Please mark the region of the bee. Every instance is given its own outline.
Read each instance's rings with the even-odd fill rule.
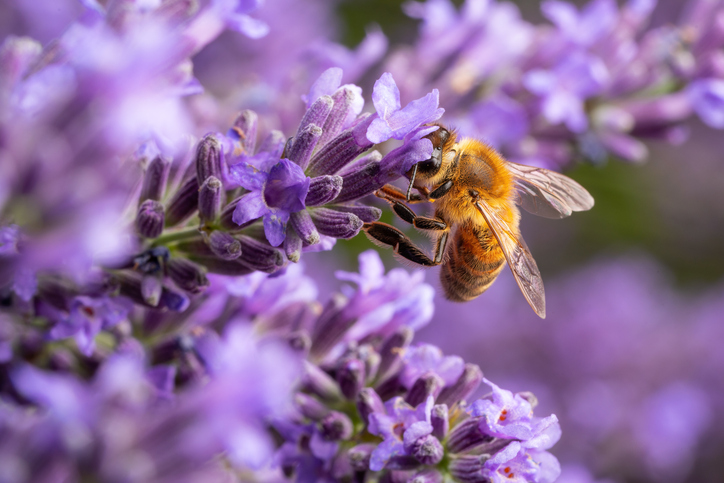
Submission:
[[[553,171],[509,162],[484,142],[470,138],[457,139],[457,134],[437,123],[438,129],[426,136],[432,142],[434,150],[430,159],[417,163],[406,175],[410,182],[406,192],[387,184],[374,194],[388,202],[399,217],[416,228],[434,234],[434,255],[430,257],[399,229],[381,222],[364,223],[363,229],[370,240],[380,246],[392,247],[397,256],[423,266],[442,265],[440,273],[442,287],[448,299],[461,302],[475,299],[489,288],[503,269],[506,262],[525,298],[538,316],[544,319],[546,313],[544,288],[538,267],[519,231],[520,214],[517,204],[529,212],[546,218],[563,218],[575,211],[589,210],[595,204],[592,196],[580,185],[568,177]],[[432,202],[434,213],[432,217],[418,216],[406,203]]]

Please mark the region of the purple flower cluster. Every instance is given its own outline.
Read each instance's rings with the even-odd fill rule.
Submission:
[[[694,0],[687,7],[688,14],[677,24],[645,30],[657,0],[627,0],[620,8],[615,0],[591,0],[579,9],[568,1],[548,0],[541,3],[541,12],[551,25],[533,25],[522,19],[516,7],[510,3],[465,1],[458,11],[449,0],[405,3],[406,14],[421,20],[420,34],[413,48],[401,48],[389,54],[384,68],[397,77],[414,70],[399,87],[404,94],[413,96],[432,85],[439,89],[450,122],[467,135],[482,137],[513,159],[529,164],[560,168],[579,156],[598,163],[610,155],[631,161],[643,161],[649,153],[642,139],[660,139],[675,143],[683,142],[687,134],[682,122],[694,112],[709,126],[722,129],[722,87],[724,83],[721,54],[724,39],[721,23],[724,7],[718,2]]]
[[[720,351],[710,342],[720,304],[703,307],[689,354],[703,353],[714,363],[696,365],[701,384],[688,383],[661,347],[671,347],[632,313],[625,324],[592,336],[583,329],[608,325],[588,312],[568,314],[578,324],[532,337],[547,346],[513,356],[504,343],[527,333],[525,327],[506,325],[507,339],[491,328],[487,341],[460,341],[458,353],[475,343],[471,357],[445,356],[438,346],[464,329],[441,333],[433,345],[411,340],[432,319],[435,290],[417,273],[385,268],[375,251],[361,254],[359,272],[335,272],[347,285],[327,295],[303,272],[302,253],[328,250],[382,215],[368,196],[433,155],[429,135],[445,110],[463,134],[485,138],[512,159],[559,168],[581,154],[595,162],[611,154],[635,161],[645,158],[644,138],[682,140],[682,121],[694,113],[711,127],[724,128],[722,2],[694,0],[681,24],[645,30],[654,0],[594,0],[580,10],[563,1],[545,0],[541,10],[551,24],[532,26],[508,2],[467,0],[459,10],[449,0],[405,3],[406,14],[423,21],[414,45],[389,49],[385,34],[373,27],[358,47],[350,50],[331,41],[327,1],[265,3],[259,0],[55,0],[0,6],[3,39],[0,45],[0,481],[275,481],[554,482],[562,468],[549,451],[561,435],[557,416],[536,416],[537,399],[530,393],[506,391],[489,381],[471,358],[484,351],[524,375],[545,367],[569,377],[569,383],[549,389],[542,407],[565,400],[555,412],[575,425],[591,425],[623,452],[630,450],[654,476],[679,475],[723,402],[700,388],[719,376]],[[655,389],[642,395],[615,378],[617,353],[639,351],[643,340],[659,341],[659,350],[641,361],[682,376],[656,379]],[[629,311],[613,302],[632,298],[636,287],[611,295],[606,310]],[[560,289],[587,297],[588,279]],[[57,25],[49,25],[44,3],[53,4]],[[40,39],[4,33],[26,28]],[[610,421],[627,420],[623,438]]]
[[[627,480],[657,481],[670,476],[683,481],[720,474],[720,463],[711,460],[707,448],[719,446],[724,425],[724,383],[719,376],[724,359],[721,354],[723,291],[721,283],[698,297],[676,291],[661,266],[649,259],[623,258],[597,261],[550,282],[550,305],[554,310],[551,320],[557,329],[532,322],[529,314],[515,303],[517,285],[509,279],[492,289],[482,317],[481,307],[456,305],[436,299],[437,312],[446,314],[429,325],[418,335],[422,341],[433,341],[444,350],[455,350],[467,360],[487,368],[487,373],[510,387],[531,387],[541,399],[541,405],[558,416],[565,433],[555,450],[563,466],[561,478],[571,482],[582,470],[572,470],[567,480],[568,465],[585,465],[601,476]],[[439,323],[454,319],[457,325],[454,331]],[[471,337],[481,326],[485,328],[484,337]]]

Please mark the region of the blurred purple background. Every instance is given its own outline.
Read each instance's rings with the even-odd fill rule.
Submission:
[[[595,165],[574,165],[567,173],[586,186],[596,199],[595,209],[560,221],[523,216],[522,231],[547,283],[548,318],[542,322],[531,312],[507,270],[487,293],[469,304],[453,304],[437,296],[434,320],[418,334],[418,341],[428,341],[481,366],[487,378],[514,391],[532,390],[538,397],[543,415],[553,412],[560,418],[564,436],[553,451],[565,467],[560,481],[707,482],[724,481],[724,257],[724,216],[722,162],[724,137],[697,119],[687,121],[690,139],[677,147],[660,141],[646,141],[650,153],[646,163],[630,164],[614,159]],[[229,31],[194,57],[195,74],[207,92],[185,100],[195,118],[196,135],[231,124],[234,114],[245,107],[259,111],[263,131],[274,128],[293,132],[303,106],[298,100],[321,71],[334,64],[345,68],[345,81],[360,84],[368,97],[372,83],[383,70],[377,52],[385,49],[376,29],[381,28],[392,48],[413,40],[418,22],[403,15],[399,3],[382,0],[313,1],[268,0],[257,16],[270,25],[272,34],[255,42]],[[59,0],[49,3],[0,1],[0,35],[29,34],[45,44],[60,35],[83,9],[76,0]],[[364,237],[339,242],[334,251],[308,255],[304,261],[325,294],[338,286],[332,271],[355,269],[357,253],[372,246]],[[653,27],[679,20],[685,1],[660,0],[651,20]],[[538,2],[517,1],[524,19],[534,23],[545,22]],[[439,287],[437,268],[426,271],[426,280]],[[399,263],[387,252],[381,252],[388,270]]]

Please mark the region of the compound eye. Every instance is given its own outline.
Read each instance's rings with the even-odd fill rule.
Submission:
[[[440,149],[442,149],[442,147],[449,138],[450,134],[449,131],[444,128],[440,127],[438,131],[438,134],[440,142]]]

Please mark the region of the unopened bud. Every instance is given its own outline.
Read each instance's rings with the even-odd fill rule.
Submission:
[[[241,243],[228,233],[221,231],[213,231],[205,240],[210,249],[215,255],[224,260],[231,260],[238,259],[242,253]]]
[[[183,258],[171,258],[166,265],[167,273],[177,286],[187,292],[195,294],[201,292],[209,286],[209,281],[206,276],[205,270],[199,265]]]
[[[140,195],[140,201],[142,202],[149,199],[157,201],[161,199],[165,190],[171,163],[166,159],[160,156],[156,156],[148,165],[144,177]]]
[[[210,177],[221,178],[221,164],[222,160],[221,145],[219,141],[212,133],[202,138],[197,145],[195,162],[197,175],[197,183],[200,185]]]
[[[333,175],[334,176],[326,175],[317,177],[311,179],[308,193],[306,197],[305,204],[307,206],[315,206],[327,204],[335,199],[342,188],[343,179],[339,176]]]
[[[170,227],[177,225],[186,220],[196,212],[198,205],[199,186],[196,177],[192,177],[184,182],[168,203],[166,210],[165,222],[165,226]]]
[[[243,154],[253,155],[256,144],[258,120],[258,116],[253,110],[243,110],[238,116],[234,122],[230,132],[231,135],[237,138],[244,152]]]
[[[341,238],[348,239],[357,235],[362,227],[363,223],[358,217],[350,213],[346,213],[326,208],[316,208],[309,210],[312,219],[319,233],[336,238]]]
[[[202,222],[211,222],[215,220],[221,211],[224,193],[222,182],[217,178],[212,176],[206,179],[199,190],[199,203],[198,208],[200,217]]]
[[[135,223],[137,232],[142,236],[146,238],[156,238],[163,232],[164,222],[164,209],[162,203],[150,199],[143,202],[139,207]]]

